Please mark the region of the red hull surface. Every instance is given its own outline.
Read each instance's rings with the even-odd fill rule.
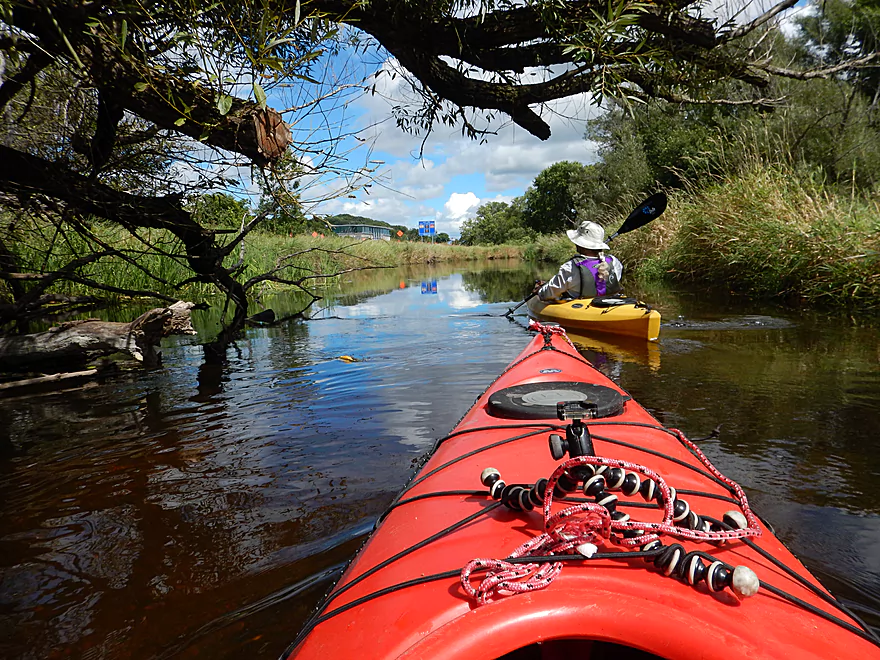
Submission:
[[[669,659],[788,658],[792,660],[843,658],[880,658],[880,649],[856,621],[839,607],[818,582],[750,511],[741,490],[715,471],[680,433],[666,428],[576,352],[562,333],[539,327],[542,331],[487,390],[448,436],[438,441],[431,456],[392,505],[325,602],[285,655],[298,659],[357,658],[629,658],[635,649]],[[568,423],[548,414],[542,418],[521,418],[555,409],[554,397],[577,400],[576,384],[595,389],[599,407],[580,406],[600,416],[584,420],[595,452],[573,459],[581,446],[554,460],[549,446],[566,438]],[[748,578],[748,571],[734,567],[748,567],[760,581],[758,593],[746,598],[748,587],[730,586],[731,575]],[[569,492],[553,498],[534,485],[545,477]],[[632,494],[633,476],[620,487],[618,477],[635,472],[643,490]],[[538,557],[508,564],[492,563],[515,553]],[[602,483],[587,494],[582,487],[598,469]],[[552,516],[581,506],[581,510],[554,524]],[[651,498],[649,480],[671,500]],[[673,525],[667,516],[680,516],[684,508],[695,512]],[[529,498],[537,504],[531,511],[515,509]],[[545,544],[528,551],[521,546],[543,540]],[[465,581],[460,574],[466,565],[473,571]],[[642,542],[656,536],[662,545]],[[731,510],[742,515],[723,518]],[[662,483],[677,489],[674,496]]]

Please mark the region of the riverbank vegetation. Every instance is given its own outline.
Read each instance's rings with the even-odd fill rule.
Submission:
[[[588,123],[586,136],[598,143],[599,162],[589,165],[561,161],[543,171],[523,196],[508,204],[493,202],[462,228],[462,241],[477,244],[504,232],[516,243],[530,244],[528,256],[560,262],[570,257],[573,249],[561,230],[589,218],[614,231],[638,201],[659,188],[671,196],[667,212],[650,226],[617,238],[612,251],[625,262],[628,277],[689,283],[752,295],[810,304],[880,309],[880,75],[874,67],[848,74],[773,83],[772,92],[787,102],[770,112],[742,106],[690,106],[669,102],[633,107],[614,102],[607,113]],[[869,60],[875,56],[880,17],[864,4],[836,1],[823,3],[798,22],[795,35],[771,34],[778,61],[821,63],[830,69],[854,53]],[[531,209],[543,209],[554,217],[552,222]]]
[[[858,194],[849,196],[819,181],[796,175],[777,165],[756,162],[750,167],[694,190],[672,191],[667,211],[647,228],[617,238],[612,250],[626,265],[626,277],[646,282],[663,281],[692,284],[712,289],[825,307],[858,307],[867,311],[880,309],[880,202],[875,195]],[[533,259],[561,262],[571,257],[572,245],[563,234],[541,237],[525,254]],[[607,214],[602,218],[611,228],[621,221]]]
[[[255,295],[290,286],[319,291],[335,284],[336,279],[347,272],[422,264],[457,263],[522,257],[523,249],[516,246],[466,246],[410,241],[354,240],[330,233],[323,235],[277,233],[268,231],[254,231],[249,234],[242,246],[227,257],[226,264],[244,283],[255,282],[247,288]],[[138,292],[170,301],[180,298],[198,300],[215,295],[216,291],[210,283],[195,281],[186,261],[179,257],[180,247],[174,236],[161,230],[145,232],[135,237],[116,225],[95,223],[91,228],[92,242],[75,233],[59,245],[51,245],[51,227],[19,226],[17,231],[36,233],[20,244],[19,259],[28,264],[40,264],[48,271],[60,270],[79,254],[94,252],[101,245],[112,245],[117,253],[89,264],[81,265],[75,278],[61,279],[54,288],[55,293],[71,296],[83,296],[100,289],[112,301],[128,299]],[[144,241],[163,249],[146,251],[142,250]],[[283,277],[267,276],[283,269]]]
[[[544,140],[551,135],[544,104],[582,94],[628,110],[654,100],[747,112],[748,107],[763,111],[778,106],[777,81],[836,76],[864,80],[864,96],[873,80],[860,72],[876,55],[869,24],[843,20],[836,49],[822,44],[812,51],[834,59],[774,59],[774,22],[795,1],[783,0],[746,24],[717,16],[701,17],[692,2],[659,5],[614,0],[606,13],[578,0],[555,6],[537,0],[523,3],[359,3],[318,0],[304,4],[221,0],[203,8],[185,3],[145,3],[117,0],[103,3],[11,0],[0,18],[0,223],[0,333],[27,333],[29,321],[83,302],[58,299],[64,287],[86,287],[95,295],[142,295],[151,291],[119,291],[122,275],[105,271],[104,282],[94,277],[104,264],[125,263],[144,272],[153,294],[211,286],[227,296],[232,312],[224,342],[234,338],[245,322],[253,287],[318,281],[324,272],[305,276],[248,245],[261,227],[289,236],[296,222],[322,234],[319,224],[302,209],[369,187],[377,166],[365,148],[363,166],[353,162],[343,145],[360,139],[341,118],[356,95],[375,89],[380,74],[401,75],[414,93],[395,100],[390,112],[399,130],[427,134],[439,126],[458,126],[470,138],[483,139],[491,133],[490,117],[502,114],[530,134]],[[260,188],[260,199],[252,220],[229,213],[222,224],[203,218],[193,198],[222,191],[244,197]],[[550,230],[568,206],[529,203],[524,207],[537,232]],[[252,275],[247,255],[262,257],[271,270]],[[558,188],[560,176],[547,176],[547,189]],[[336,67],[349,58],[361,67]],[[403,34],[420,34],[419,40],[401,40]],[[109,231],[111,225],[132,239]],[[518,75],[527,69],[539,78]],[[306,260],[320,251],[308,248]]]

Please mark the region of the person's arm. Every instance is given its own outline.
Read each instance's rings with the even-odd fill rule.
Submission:
[[[538,298],[544,302],[558,301],[568,290],[571,279],[572,267],[571,260],[562,265],[557,274],[541,287],[538,291]]]

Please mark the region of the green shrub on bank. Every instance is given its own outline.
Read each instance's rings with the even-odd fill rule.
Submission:
[[[858,305],[877,309],[880,298],[880,207],[876,198],[836,193],[810,177],[783,166],[756,163],[739,173],[700,190],[672,194],[667,212],[650,226],[650,231],[640,231],[620,238],[613,248],[631,274],[648,279],[669,279],[766,297],[776,297],[824,305]]]

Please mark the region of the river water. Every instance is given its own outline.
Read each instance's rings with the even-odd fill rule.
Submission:
[[[528,266],[488,262],[479,266],[410,269],[359,275],[310,320],[250,330],[222,362],[206,361],[197,338],[177,338],[164,345],[164,369],[120,376],[87,388],[0,401],[0,658],[277,658],[436,438],[446,434],[490,382],[530,340],[522,316],[510,321],[503,315],[541,273]],[[720,425],[720,436],[701,445],[716,466],[744,486],[753,505],[795,554],[841,599],[878,627],[880,620],[880,323],[841,315],[805,315],[748,301],[657,289],[637,292],[664,314],[660,342],[648,346],[574,337],[584,353],[662,422],[698,439]],[[297,301],[280,295],[263,301],[280,312],[296,309]],[[205,333],[213,320],[208,315],[194,319]]]

